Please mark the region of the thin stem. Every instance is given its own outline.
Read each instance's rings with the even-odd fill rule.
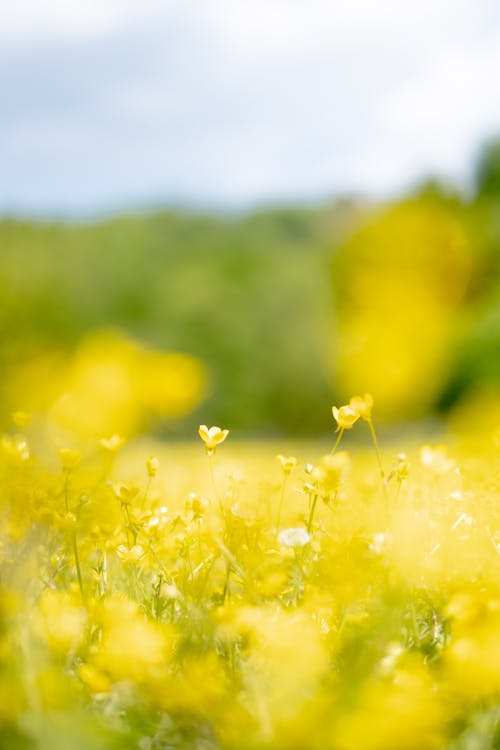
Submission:
[[[154,614],[156,619],[159,620],[160,618],[160,601],[161,589],[163,581],[163,577],[160,572],[156,585],[153,585],[153,589],[154,595],[153,599],[154,607]]]
[[[339,445],[343,435],[345,428],[341,428],[339,430],[337,439],[331,451],[332,456],[336,451]]]
[[[413,597],[410,600],[410,612],[413,632],[414,640],[415,644],[418,644],[420,639],[419,636],[419,628],[417,614],[415,604]]]
[[[207,453],[208,461],[208,465],[210,469],[210,479],[212,483],[212,490],[214,498],[214,502],[218,502],[220,510],[222,516],[224,516],[224,509],[221,502],[219,498],[219,494],[217,490],[217,484],[215,480],[215,476],[213,458],[212,459],[213,453]]]
[[[148,479],[144,493],[142,500],[141,506],[143,509],[146,504],[147,499],[150,489],[152,481],[152,477],[148,474]]]
[[[102,560],[101,565],[102,563],[101,582],[101,593],[103,596],[106,594],[107,586],[107,553],[105,547],[102,551]]]
[[[76,530],[73,530],[72,535],[72,539],[73,549],[75,561],[77,575],[80,591],[83,601],[85,601],[85,596],[81,571],[79,556]]]
[[[81,570],[78,548],[76,528],[74,528],[72,532],[72,544],[79,587],[83,602],[86,599],[84,591]],[[69,481],[70,471],[65,469],[64,490],[64,498],[66,513],[69,513]],[[79,507],[76,514],[79,515]]]
[[[340,641],[341,636],[343,632],[347,619],[347,606],[343,609],[339,624],[337,627],[337,639]]]
[[[387,491],[387,487],[385,481],[385,473],[383,469],[380,450],[378,441],[372,419],[371,418],[367,420],[375,450],[381,480],[385,503],[385,512],[387,517],[389,513],[389,501]]]
[[[65,471],[64,488],[64,497],[66,513],[69,513],[69,471]]]
[[[280,526],[282,509],[284,500],[287,482],[288,478],[288,474],[285,473],[283,479],[279,502],[278,505],[278,511],[276,523],[276,532],[278,532]]]
[[[307,532],[310,533],[311,531],[314,515],[317,503],[318,498],[318,494],[315,494],[313,498],[310,510],[309,517],[307,525]]]
[[[231,570],[231,566],[228,560],[226,560],[226,574],[222,595],[222,604],[226,603],[225,602],[226,597],[229,593],[229,583]]]
[[[384,480],[385,474],[382,465],[381,456],[378,442],[376,434],[372,420],[368,418],[367,423],[369,427],[375,450],[381,478]]]
[[[127,503],[122,503],[121,505],[124,518],[125,522],[125,526],[127,541],[127,545],[130,550],[131,546],[130,530],[131,532],[130,516]]]

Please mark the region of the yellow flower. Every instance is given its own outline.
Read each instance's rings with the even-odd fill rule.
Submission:
[[[194,517],[199,519],[202,516],[209,506],[209,502],[204,498],[200,496],[193,492],[190,492],[185,502],[185,511],[188,513],[192,513]]]
[[[298,462],[297,458],[292,456],[288,457],[281,455],[277,455],[276,458],[280,465],[283,471],[286,475],[290,474],[293,469],[297,466]]]
[[[350,405],[345,405],[338,408],[335,406],[332,407],[332,414],[338,425],[337,430],[350,429],[360,417],[359,411]]]
[[[394,463],[388,478],[389,481],[394,476],[398,482],[401,482],[408,477],[410,468],[410,463],[408,459],[404,453],[400,453],[397,457],[396,461]]]
[[[109,692],[111,686],[111,682],[105,673],[100,671],[91,664],[83,663],[78,668],[78,675],[82,681],[87,687],[92,694]]]
[[[7,458],[17,462],[25,462],[29,460],[31,456],[30,449],[25,439],[21,436],[16,436],[12,437],[8,435],[2,436],[0,445]]]
[[[132,502],[139,492],[139,488],[135,487],[132,483],[118,482],[113,485],[113,489],[116,496],[122,504],[126,505]]]
[[[312,475],[313,479],[320,485],[319,489],[325,494],[329,495],[336,491],[343,476],[349,470],[350,462],[348,452],[342,451],[334,455],[328,454],[322,457],[317,466],[313,468]]]
[[[420,458],[422,465],[436,475],[444,475],[456,469],[456,463],[447,456],[446,446],[440,445],[434,447],[427,445],[421,446],[420,454]]]
[[[106,450],[113,453],[118,451],[122,446],[126,440],[118,434],[114,434],[107,438],[103,438],[99,440],[100,446]]]
[[[68,472],[74,469],[80,463],[81,459],[81,452],[77,450],[67,449],[64,448],[59,450],[58,454],[64,471]]]
[[[116,551],[119,558],[124,562],[128,563],[133,562],[137,562],[144,554],[144,548],[140,545],[135,545],[128,549],[125,545],[119,545]]]
[[[371,417],[374,401],[372,395],[367,393],[363,397],[359,396],[354,396],[350,398],[349,406],[358,412],[360,418],[369,421]]]
[[[12,413],[11,418],[14,425],[18,428],[23,429],[28,424],[30,419],[30,415],[26,412],[22,411],[16,411]]]
[[[154,456],[150,456],[146,461],[147,473],[150,478],[154,478],[156,475],[159,468],[159,459]]]
[[[223,442],[227,437],[229,430],[220,428],[216,426],[213,426],[209,428],[205,425],[200,425],[198,432],[199,435],[205,444],[207,454],[210,456],[214,454],[217,446]]]

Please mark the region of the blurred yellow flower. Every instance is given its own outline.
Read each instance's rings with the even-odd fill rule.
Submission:
[[[159,466],[159,459],[154,456],[150,456],[146,461],[146,466],[148,475],[150,478],[154,478],[158,472]]]
[[[116,496],[122,504],[126,505],[131,503],[138,494],[140,489],[131,483],[118,482],[113,485],[113,489]]]
[[[337,423],[337,430],[350,429],[360,417],[359,411],[350,405],[345,405],[338,408],[335,406],[332,407],[332,413],[334,418]]]
[[[81,455],[80,451],[71,449],[63,448],[58,451],[59,458],[63,469],[66,472],[72,471],[79,464],[81,460]]]
[[[421,465],[436,475],[444,475],[452,471],[456,468],[456,464],[453,460],[447,456],[447,450],[445,446],[441,445],[435,446],[425,445],[421,447],[420,454]]]
[[[399,453],[393,465],[388,477],[388,481],[394,477],[395,477],[398,482],[401,482],[408,477],[410,469],[410,462],[407,457],[405,453]]]
[[[87,687],[91,694],[108,692],[111,687],[111,683],[108,677],[102,672],[90,664],[82,663],[78,669],[78,675],[82,681]]]
[[[40,598],[35,616],[40,635],[46,640],[51,648],[56,651],[64,652],[72,648],[76,648],[84,638],[87,619],[87,613],[78,600],[72,596],[69,592],[48,590],[44,592]]]
[[[93,666],[113,681],[130,680],[141,682],[153,679],[166,668],[168,657],[173,645],[172,628],[150,621],[143,615],[137,603],[124,597],[113,596],[102,601],[96,610],[97,619],[102,627],[102,634],[97,651],[93,656]]]
[[[229,430],[220,428],[216,426],[213,426],[209,428],[205,425],[200,425],[198,432],[199,435],[205,444],[206,450],[208,455],[213,455],[218,445],[225,441],[229,433]]]
[[[373,396],[367,392],[363,397],[359,396],[354,396],[350,398],[349,406],[354,409],[358,413],[360,418],[368,421],[371,419],[371,415],[374,403]]]
[[[144,554],[144,548],[140,545],[133,545],[130,549],[124,545],[118,545],[116,552],[118,557],[124,562],[128,563],[133,562],[137,562]]]
[[[344,450],[333,455],[329,454],[323,456],[320,460],[317,466],[314,467],[311,474],[313,478],[318,485],[317,489],[321,490],[321,494],[330,494],[336,491],[343,476],[348,470],[350,466],[350,461],[348,453]]]
[[[3,435],[0,443],[2,450],[6,457],[16,462],[22,463],[27,461],[30,459],[31,455],[30,449],[26,440],[21,436],[15,436]]]
[[[101,436],[112,435],[100,441],[102,447],[112,452],[120,447],[114,433],[128,438],[144,427],[145,420],[152,415],[165,418],[182,416],[199,403],[205,391],[205,368],[197,359],[187,354],[151,349],[114,331],[97,331],[82,340],[69,363],[62,368],[62,380],[53,398],[49,413],[49,425],[54,438],[61,441],[75,437],[94,440]]]
[[[124,445],[125,439],[118,434],[114,434],[107,438],[101,438],[99,441],[100,446],[106,450],[112,453],[116,452]]]
[[[30,418],[30,414],[20,410],[16,410],[18,411],[13,412],[11,416],[12,421],[15,426],[22,429],[29,423]]]
[[[285,474],[290,474],[293,469],[298,465],[298,459],[293,456],[286,457],[282,455],[277,455],[276,458]]]

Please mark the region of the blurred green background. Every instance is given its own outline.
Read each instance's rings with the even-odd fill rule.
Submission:
[[[205,398],[194,415],[155,426],[161,432],[182,435],[192,431],[193,421],[219,424],[250,435],[314,435],[332,428],[330,407],[356,392],[373,391],[380,417],[399,420],[446,412],[466,396],[478,392],[497,394],[500,383],[500,142],[490,142],[484,149],[475,170],[475,185],[466,196],[432,181],[390,204],[378,205],[346,200],[311,208],[292,207],[261,211],[249,215],[207,216],[172,210],[118,217],[86,223],[28,221],[4,218],[0,223],[0,405],[3,417],[26,404],[13,402],[11,383],[30,367],[37,353],[52,352],[56,361],[70,357],[82,336],[103,328],[117,329],[152,346],[196,355],[208,366],[209,382]]]

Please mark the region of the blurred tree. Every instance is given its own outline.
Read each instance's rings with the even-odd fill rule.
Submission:
[[[397,203],[377,212],[341,244],[334,258],[333,271],[337,318],[335,353],[336,384],[343,399],[355,392],[371,391],[376,399],[379,412],[388,418],[399,419],[424,415],[438,399],[450,376],[454,354],[456,330],[460,317],[460,309],[467,296],[472,275],[473,259],[470,244],[455,200],[447,199],[435,191],[426,191],[422,196]]]
[[[192,353],[208,365],[211,375],[211,393],[198,414],[189,417],[255,432],[272,431],[306,434],[329,429],[332,396],[328,346],[331,317],[331,292],[328,281],[328,246],[323,237],[336,223],[336,210],[329,207],[320,211],[291,209],[261,212],[248,217],[225,219],[167,211],[151,215],[122,217],[92,225],[35,224],[7,221],[0,223],[0,292],[0,329],[7,333],[0,342],[0,367],[18,379],[23,361],[31,368],[34,352],[51,352],[65,358],[74,348],[83,334],[104,327],[114,327],[157,348]]]
[[[500,196],[500,138],[496,138],[491,140],[483,147],[479,157],[475,171],[475,182],[477,195],[479,198]]]

